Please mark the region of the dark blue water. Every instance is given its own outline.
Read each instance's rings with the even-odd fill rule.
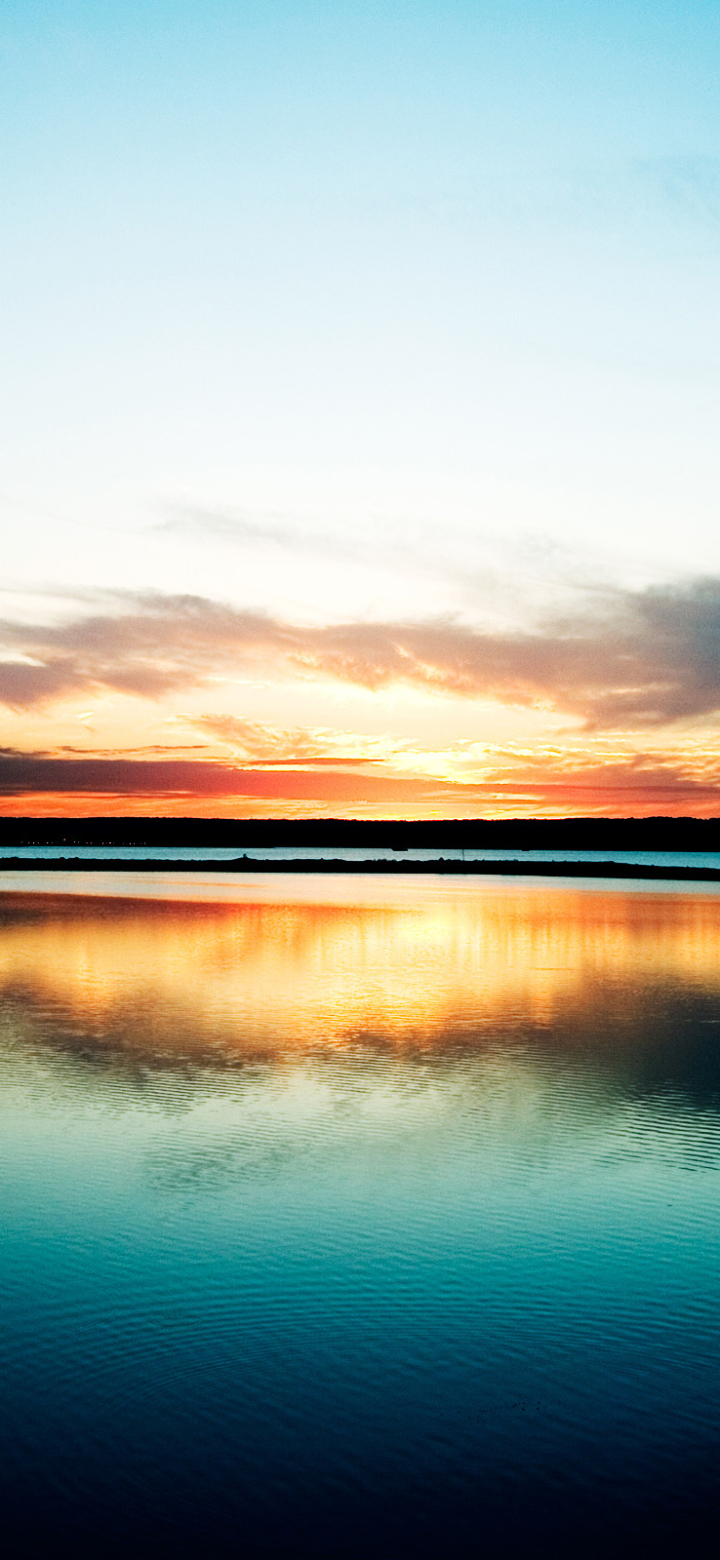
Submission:
[[[720,1389],[720,897],[491,884],[295,884],[276,879],[257,899],[187,902],[7,894],[0,901],[1,1260],[0,1495],[5,1544],[16,1555],[486,1555],[716,1552]]]

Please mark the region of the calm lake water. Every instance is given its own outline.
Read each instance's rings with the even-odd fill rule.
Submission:
[[[230,863],[242,855],[251,860],[305,861],[339,859],[360,865],[367,860],[387,860],[395,865],[416,861],[426,862],[429,870],[437,859],[464,861],[495,861],[501,871],[503,861],[559,862],[597,864],[607,860],[626,864],[682,867],[697,866],[720,870],[720,852],[644,851],[612,851],[513,849],[428,849],[411,847],[398,851],[390,847],[302,846],[249,847],[241,844],[229,847],[180,846],[54,845],[0,845],[0,865],[5,857],[31,861],[45,860],[55,863],[64,859],[105,859],[110,866],[113,861],[136,860],[187,862]]]
[[[718,893],[499,881],[276,878],[215,883],[148,876],[132,899],[125,879],[74,878],[72,893],[33,892],[6,877],[0,899],[0,1318],[0,1510],[13,1555],[356,1556],[716,1553],[720,1391],[720,903]]]

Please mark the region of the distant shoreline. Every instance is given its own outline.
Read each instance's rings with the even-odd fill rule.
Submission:
[[[455,851],[509,850],[522,856],[525,851],[567,851],[720,853],[720,819],[668,818],[469,819],[408,820],[295,819],[131,818],[5,818],[0,818],[0,845],[7,849],[31,847],[122,847],[143,850],[173,847],[232,849],[240,857],[248,850],[274,852],[284,848],[313,847],[329,852],[340,849],[391,850],[400,853],[410,850]]]
[[[720,870],[702,866],[651,865],[611,861],[575,861],[491,860],[469,861],[440,859],[432,861],[372,859],[363,861],[340,859],[257,859],[241,856],[230,861],[192,860],[86,858],[39,858],[9,857],[0,859],[0,878],[6,872],[46,872],[198,873],[309,874],[423,876],[513,876],[628,879],[648,881],[720,882]]]

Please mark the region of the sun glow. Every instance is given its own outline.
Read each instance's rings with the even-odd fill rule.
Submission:
[[[350,879],[309,883],[292,877],[269,885],[249,880],[206,887],[199,901],[55,898],[47,895],[5,894],[0,949],[0,986],[10,1001],[14,991],[39,1012],[53,1011],[57,1030],[102,1048],[179,1057],[188,1052],[227,1059],[372,1044],[377,1037],[400,1047],[484,1043],[482,1036],[521,1024],[573,1023],[598,1001],[598,987],[639,1005],[648,984],[680,982],[706,992],[720,992],[720,901],[713,895],[549,890],[531,886]],[[169,894],[191,893],[193,885],[172,882]]]

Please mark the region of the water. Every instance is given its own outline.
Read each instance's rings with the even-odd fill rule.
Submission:
[[[412,861],[427,862],[429,870],[438,859],[464,861],[495,861],[500,870],[504,861],[559,862],[594,864],[613,861],[636,865],[674,867],[701,867],[720,870],[720,852],[503,849],[430,849],[410,847],[401,851],[390,847],[304,846],[251,847],[240,845],[229,847],[184,846],[44,845],[0,845],[0,861],[9,858],[58,862],[70,858],[114,861],[133,860],[222,863],[236,861],[241,855],[253,860],[303,861],[336,859],[361,864],[369,860],[386,860],[396,865]]]
[[[717,1461],[720,1448],[720,896],[533,882],[277,878],[220,885],[155,878],[142,898],[80,894],[69,895],[7,890],[0,898],[1,1235],[0,1482],[4,1534],[14,1555],[487,1555],[715,1552]]]

